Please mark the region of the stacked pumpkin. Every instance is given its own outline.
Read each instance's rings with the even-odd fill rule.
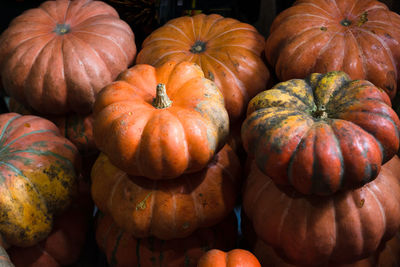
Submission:
[[[265,88],[269,73],[260,56],[265,43],[263,37],[250,25],[216,15],[175,18],[151,34],[145,41],[134,66],[120,74],[117,80],[103,88],[97,96],[94,106],[94,140],[101,153],[92,170],[92,196],[100,211],[106,216],[99,219],[100,226],[106,218],[113,227],[98,228],[97,234],[99,246],[104,249],[109,261],[116,266],[139,265],[148,267],[154,255],[145,250],[140,256],[117,251],[131,250],[140,242],[144,244],[154,243],[175,246],[176,242],[191,243],[199,251],[205,252],[199,246],[196,235],[210,227],[214,228],[230,214],[235,206],[241,183],[241,169],[238,157],[229,144],[237,145],[236,141],[230,142],[230,122],[233,126],[243,114],[249,98]],[[190,256],[177,250],[162,261],[169,266],[195,266],[202,253],[197,252]],[[114,242],[116,233],[128,248],[124,248]],[[223,247],[218,245],[207,248],[231,249],[235,243]],[[109,234],[107,229],[114,229],[114,234]],[[157,248],[157,254],[166,250]]]
[[[275,70],[278,78],[284,81],[254,97],[248,105],[247,116],[242,126],[242,141],[249,158],[249,173],[245,184],[243,202],[244,211],[251,221],[259,241],[271,246],[286,262],[298,266],[332,265],[347,264],[370,257],[399,231],[400,225],[400,161],[396,155],[399,148],[400,121],[391,104],[396,95],[400,62],[399,33],[400,16],[388,10],[386,6],[376,1],[333,1],[299,0],[290,8],[278,15],[272,26],[265,50],[268,61]]]
[[[17,266],[55,266],[71,264],[78,259],[84,244],[87,228],[93,209],[87,177],[91,167],[91,162],[98,152],[92,137],[92,108],[96,95],[101,88],[114,80],[121,71],[131,64],[136,54],[136,50],[133,33],[127,24],[120,19],[116,11],[110,6],[100,1],[84,0],[59,0],[43,2],[38,8],[30,9],[14,19],[0,37],[0,75],[3,89],[11,99],[10,110],[24,114],[32,114],[42,117],[30,116],[23,116],[13,113],[3,115],[2,124],[3,151],[5,190],[9,187],[16,193],[5,193],[2,197],[4,203],[2,224],[16,236],[5,235],[5,241],[11,245],[19,246],[9,249],[12,259]],[[27,198],[12,205],[7,203],[19,196]]]

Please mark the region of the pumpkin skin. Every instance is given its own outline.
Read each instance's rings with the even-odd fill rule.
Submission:
[[[144,177],[134,176],[128,176],[127,173],[113,166],[106,156],[102,152],[92,168],[92,197],[99,210],[110,215],[119,227],[139,238],[154,236],[160,239],[167,240],[187,237],[197,229],[212,226],[219,222],[233,210],[240,186],[241,174],[240,162],[231,148],[227,144],[202,171],[190,174],[186,174],[178,178],[170,180],[151,180]]]
[[[56,217],[52,231],[46,239],[30,247],[23,248],[19,247],[12,247],[7,250],[12,261],[15,267],[53,267],[68,266],[76,262],[80,257],[84,247],[86,240],[87,233],[93,212],[93,203],[90,196],[90,186],[82,179],[78,179],[78,195],[74,197],[73,201],[66,211]]]
[[[133,61],[136,51],[134,35],[128,24],[121,20],[114,8],[100,1],[84,0],[68,1],[62,0],[44,2],[37,8],[31,9],[26,11],[14,19],[0,37],[0,74],[5,91],[9,96],[13,97],[24,105],[44,114],[65,114],[71,112],[75,112],[79,114],[87,114],[91,112],[95,97],[99,90],[114,80],[120,72],[126,69]]]
[[[392,99],[396,94],[398,85],[400,60],[400,16],[388,9],[386,5],[378,1],[372,0],[359,1],[355,0],[335,0],[329,1],[307,0],[297,0],[293,6],[285,10],[274,19],[270,29],[270,34],[266,42],[265,51],[266,58],[275,71],[279,79],[283,81],[295,78],[303,78],[312,73],[325,73],[331,71],[341,70],[349,74],[352,79],[361,79],[368,80],[388,93]]]
[[[107,86],[99,93],[95,103],[93,115],[95,119],[93,127],[94,140],[99,150],[105,153],[113,164],[122,170],[132,175],[143,176],[153,179],[168,179],[175,178],[185,173],[190,173],[198,171],[204,168],[225,143],[229,132],[229,119],[224,104],[223,96],[213,82],[205,78],[201,68],[194,63],[186,62],[177,63],[171,61],[157,68],[146,64],[136,65],[121,74],[118,80]],[[166,97],[162,90],[162,85],[165,85]],[[157,100],[164,103],[152,103]],[[163,101],[173,101],[167,104]]]
[[[197,267],[240,267],[244,266],[249,267],[261,267],[260,263],[254,255],[249,251],[242,249],[234,249],[230,251],[226,252],[218,249],[213,249],[208,251],[202,256],[199,261]]]
[[[260,170],[278,184],[285,185],[292,185],[295,189],[304,194],[328,195],[342,189],[357,188],[375,179],[379,172],[382,164],[391,159],[398,150],[400,122],[398,117],[390,105],[390,100],[386,93],[368,81],[362,80],[351,80],[348,75],[343,72],[330,72],[326,74],[312,74],[305,79],[295,79],[277,84],[271,89],[260,93],[251,100],[248,106],[248,116],[242,126],[242,134],[243,146],[250,156],[254,158]]]
[[[60,213],[70,204],[72,196],[76,190],[76,174],[79,170],[80,164],[80,154],[74,145],[60,134],[59,130],[51,121],[35,116],[24,116],[14,113],[0,114],[0,155],[1,159],[0,166],[1,179],[0,196],[0,232],[7,244],[24,247],[33,245],[42,240],[50,233],[54,214]]]
[[[265,45],[265,39],[253,26],[231,18],[225,18],[216,14],[206,15],[201,14],[191,17],[185,16],[171,20],[148,36],[143,42],[142,48],[137,57],[136,62],[159,66],[170,60],[179,61],[189,61],[197,63],[203,70],[206,77],[214,81],[219,89],[222,90],[231,122],[239,120],[245,113],[247,103],[253,96],[264,89],[269,77],[269,71],[260,57]]]
[[[250,220],[258,237],[268,245],[272,246],[286,261],[292,264],[311,266],[332,263],[339,264],[353,262],[373,255],[380,245],[393,237],[400,227],[400,186],[399,177],[400,159],[396,156],[382,167],[378,177],[373,181],[358,189],[339,192],[331,196],[303,196],[290,187],[277,186],[253,164],[251,170],[244,187],[243,205],[244,211]]]
[[[166,241],[151,237],[140,239],[124,231],[116,225],[110,216],[100,213],[97,219],[96,232],[96,240],[100,248],[106,255],[108,263],[112,266],[119,267],[129,267],[133,266],[150,267],[162,266],[165,267],[196,267],[199,259],[208,249],[216,248],[221,249],[231,249],[236,245],[237,229],[237,221],[233,214],[226,217],[223,221],[212,227],[199,229],[189,236],[181,239],[174,239]]]

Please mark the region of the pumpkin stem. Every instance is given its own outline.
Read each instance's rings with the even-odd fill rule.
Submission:
[[[156,96],[153,100],[153,103],[152,103],[155,108],[160,109],[169,108],[167,107],[171,106],[172,102],[169,98],[166,92],[165,84],[159,83],[156,88]]]
[[[368,13],[366,10],[363,14],[362,12],[362,15],[361,15],[359,20],[357,26],[361,26],[368,21]]]
[[[313,114],[314,116],[315,117],[319,119],[327,119],[328,117],[328,113],[326,111],[325,106],[322,106],[318,108],[317,109]]]
[[[70,25],[68,24],[57,24],[55,30],[54,28],[54,32],[58,35],[62,35],[67,34],[70,30]]]
[[[198,54],[204,52],[206,49],[206,43],[202,41],[196,41],[192,47],[191,46],[190,52],[195,53],[193,54]]]

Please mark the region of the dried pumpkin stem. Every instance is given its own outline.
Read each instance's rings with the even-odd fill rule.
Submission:
[[[156,96],[153,100],[153,106],[158,109],[162,109],[167,108],[171,106],[172,102],[169,98],[166,92],[165,84],[160,83],[160,84],[157,85],[156,90]]]

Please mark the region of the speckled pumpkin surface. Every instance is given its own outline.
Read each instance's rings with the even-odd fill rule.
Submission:
[[[106,87],[99,93],[94,106],[93,114],[95,119],[93,128],[94,140],[100,151],[106,154],[114,165],[132,175],[143,176],[154,179],[168,179],[177,177],[185,173],[190,173],[198,171],[205,167],[225,143],[229,132],[229,121],[228,114],[225,108],[223,95],[211,80],[207,79],[199,66],[194,63],[188,62],[177,63],[170,61],[157,68],[147,64],[138,64],[122,73],[117,80]]]
[[[220,221],[232,211],[239,193],[241,181],[241,167],[238,158],[229,146],[225,146],[202,171],[183,175],[175,179],[165,180],[153,180],[143,177],[131,176],[114,166],[103,153],[99,156],[92,169],[92,186],[91,190],[93,199],[99,210],[107,214],[111,215],[116,224],[127,232],[141,238],[152,236],[166,240],[187,237],[197,229],[214,225]]]
[[[293,185],[300,193],[309,194],[328,195],[344,188],[353,188],[361,186],[373,180],[378,174],[382,164],[391,159],[398,150],[400,122],[398,117],[392,108],[388,95],[382,90],[374,86],[371,82],[363,80],[351,80],[348,75],[343,72],[330,72],[326,74],[313,74],[305,79],[294,79],[280,83],[254,97],[249,103],[247,117],[242,126],[242,135],[243,145],[250,156],[254,158],[259,169],[276,183],[284,185]]]
[[[313,0],[298,0],[290,7],[279,14],[274,20],[270,30],[270,34],[266,42],[265,53],[267,59],[274,69],[278,77],[282,81],[295,78],[303,78],[312,73],[317,72],[323,73],[331,71],[342,70],[349,74],[352,79],[363,79],[368,80],[385,90],[391,98],[395,97],[399,83],[400,59],[400,15],[390,11],[384,3],[374,0],[331,0],[327,1]]]
[[[197,63],[202,69],[207,78],[213,80],[223,93],[227,110],[231,121],[236,121],[244,115],[248,101],[256,94],[264,89],[270,76],[269,72],[261,57],[265,44],[265,38],[259,34],[254,26],[231,18],[225,18],[216,14],[207,15],[200,14],[191,17],[187,16],[172,19],[149,35],[142,44],[142,48],[137,57],[136,62],[159,66],[170,60],[179,61],[188,61]]]
[[[99,90],[111,82],[132,63],[136,53],[136,47],[133,33],[128,24],[120,19],[116,10],[109,5],[101,1],[83,0],[44,1],[39,7],[27,10],[19,16],[13,19],[8,28],[0,35],[0,74],[3,86],[8,95],[12,96],[25,105],[43,114],[64,114],[72,112],[83,114],[87,114],[91,112],[95,97]]]
[[[73,144],[61,135],[58,129],[52,122],[36,116],[24,116],[14,113],[0,114],[0,228],[0,232],[5,241],[11,245],[24,246],[33,245],[46,237],[50,232],[52,227],[53,215],[59,213],[68,206],[76,189],[76,171],[80,164],[79,152]]]

